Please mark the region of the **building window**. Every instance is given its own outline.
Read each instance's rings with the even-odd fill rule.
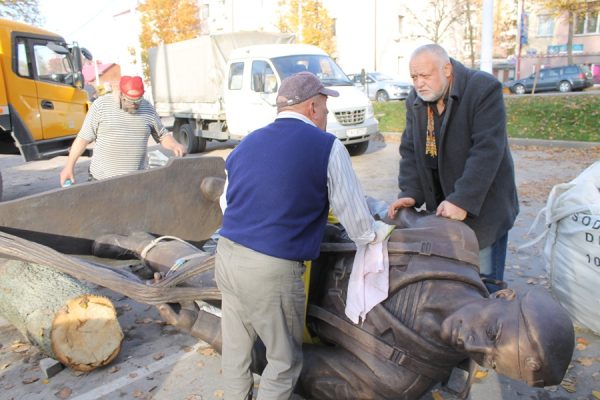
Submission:
[[[537,36],[548,36],[552,37],[554,33],[554,17],[551,15],[538,15],[538,25]]]
[[[598,21],[598,11],[593,11],[595,12],[590,12],[587,14],[586,33],[597,33],[599,32]]]
[[[599,11],[591,11],[589,12],[582,12],[575,15],[575,23],[574,34],[589,34],[600,33],[599,18]]]
[[[585,17],[586,17],[585,13],[579,13],[575,15],[574,32],[576,34],[581,34],[585,33]]]
[[[398,15],[398,34],[402,35],[403,34],[404,16],[400,15]]]

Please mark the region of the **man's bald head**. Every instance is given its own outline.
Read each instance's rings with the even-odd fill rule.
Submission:
[[[410,61],[419,56],[423,54],[428,54],[434,56],[434,58],[438,60],[440,66],[450,63],[450,59],[447,53],[444,48],[437,44],[428,44],[421,46],[414,50],[411,56]]]

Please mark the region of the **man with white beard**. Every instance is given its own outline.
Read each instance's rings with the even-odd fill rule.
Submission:
[[[456,60],[450,58],[444,49],[435,43],[418,47],[411,56],[409,68],[414,85],[414,89],[406,100],[406,125],[400,147],[399,197],[389,208],[388,212],[392,219],[400,208],[425,205],[428,210],[440,216],[463,221],[475,231],[480,247],[480,274],[489,280],[486,284],[490,293],[498,290],[503,277],[508,234],[519,211],[513,164],[506,131],[506,117],[501,84],[495,77],[484,72],[469,69]]]

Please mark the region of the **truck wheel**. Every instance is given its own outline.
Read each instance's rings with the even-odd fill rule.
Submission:
[[[348,151],[351,156],[356,156],[364,154],[368,148],[369,142],[368,140],[363,142],[346,145]]]
[[[189,154],[197,153],[199,150],[199,143],[198,138],[194,134],[194,130],[191,124],[182,124],[174,133],[174,138],[182,145],[186,146],[188,155]],[[204,143],[204,147],[207,145]]]

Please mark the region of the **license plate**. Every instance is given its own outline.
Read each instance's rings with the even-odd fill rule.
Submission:
[[[356,137],[363,136],[367,134],[367,128],[351,128],[353,129],[348,129],[346,132],[347,137]]]

